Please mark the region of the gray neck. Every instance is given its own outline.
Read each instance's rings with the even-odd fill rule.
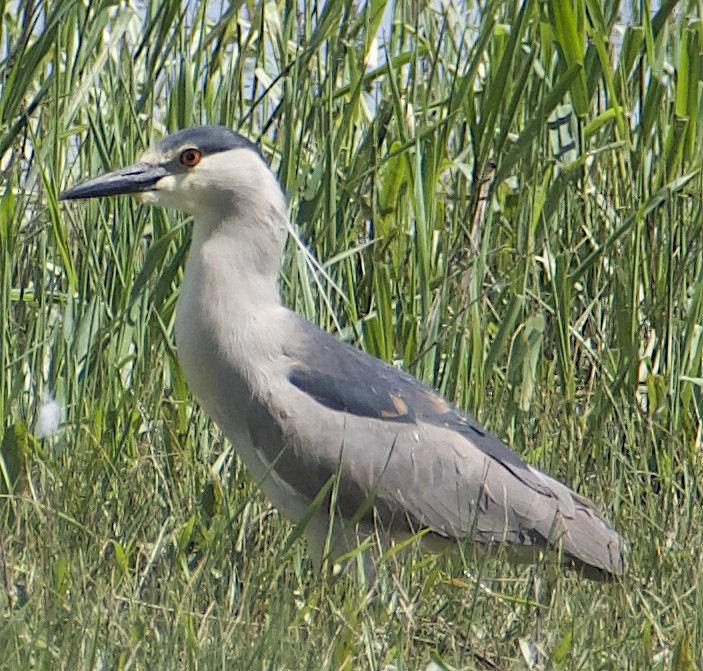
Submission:
[[[280,358],[283,344],[284,324],[289,311],[281,305],[276,283],[287,220],[282,200],[254,217],[237,210],[224,219],[214,216],[197,220],[177,308],[176,335],[179,359],[192,391],[213,418],[227,410],[214,407],[223,395],[215,392],[224,385],[228,386],[231,395],[263,393],[269,383],[269,377]]]
[[[190,257],[186,266],[186,279],[190,275],[194,280],[199,272],[203,276],[197,279],[208,284],[200,289],[214,292],[223,300],[243,310],[256,310],[257,306],[281,304],[277,286],[277,278],[281,260],[281,252],[285,234],[285,219],[272,216],[278,213],[273,212],[263,221],[246,221],[238,211],[227,218],[213,223],[209,220],[195,221]]]

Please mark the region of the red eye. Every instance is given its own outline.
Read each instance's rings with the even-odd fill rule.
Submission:
[[[192,167],[196,166],[199,162],[202,156],[201,152],[197,149],[185,149],[180,155],[180,163],[187,167]]]

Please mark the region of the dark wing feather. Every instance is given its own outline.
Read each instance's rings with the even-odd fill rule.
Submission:
[[[541,494],[550,494],[521,458],[496,437],[486,431],[473,416],[450,403],[435,391],[412,376],[362,351],[331,336],[306,320],[297,317],[298,337],[285,345],[284,352],[292,360],[289,375],[291,383],[326,407],[364,417],[407,423],[421,421],[450,429],[465,436],[483,452]]]

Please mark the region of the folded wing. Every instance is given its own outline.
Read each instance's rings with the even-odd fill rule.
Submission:
[[[565,559],[594,573],[619,574],[623,569],[623,541],[589,500],[576,494],[560,482],[527,465],[501,441],[483,429],[477,421],[413,377],[330,336],[308,322],[296,317],[296,331],[301,336],[286,343],[289,388],[272,390],[268,399],[251,404],[248,420],[250,432],[280,476],[299,493],[311,500],[334,473],[340,474],[338,503],[344,515],[350,518],[366,505],[366,516],[374,515],[386,528],[415,531],[425,527],[443,538],[470,538],[479,543],[542,548],[560,541]]]

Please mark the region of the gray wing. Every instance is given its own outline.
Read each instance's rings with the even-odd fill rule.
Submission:
[[[288,388],[273,390],[268,398],[252,402],[248,417],[249,432],[284,480],[311,501],[333,474],[340,474],[338,504],[345,518],[360,515],[379,520],[387,529],[416,531],[423,527],[442,537],[471,538],[482,544],[505,543],[512,545],[542,547],[561,539],[564,555],[580,565],[609,573],[623,572],[623,542],[591,502],[528,465],[472,417],[411,376],[340,341],[296,315],[293,335],[283,349],[288,361]]]

